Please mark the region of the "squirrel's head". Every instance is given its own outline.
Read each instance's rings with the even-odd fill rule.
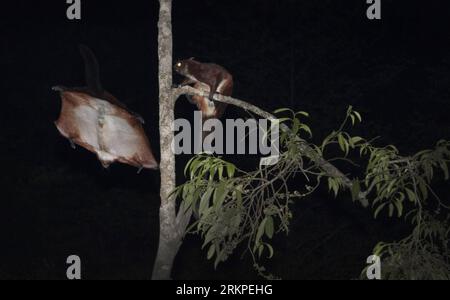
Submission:
[[[194,60],[196,59],[192,57],[193,58],[182,60],[177,61],[175,65],[174,64],[174,69],[178,74],[183,75],[185,76],[189,74],[189,66],[195,63],[198,63]]]

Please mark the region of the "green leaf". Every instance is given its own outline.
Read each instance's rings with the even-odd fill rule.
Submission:
[[[347,155],[349,152],[349,145],[347,141],[343,135],[339,133],[338,138],[339,145],[342,151]]]
[[[388,203],[384,203],[380,205],[376,210],[374,214],[374,217],[376,220],[379,214],[382,210],[387,204]]]
[[[191,185],[190,184],[186,184],[183,186],[182,197],[185,201],[187,199],[189,194],[190,194],[191,189]]]
[[[401,199],[397,199],[394,201],[394,205],[396,206],[398,213],[398,217],[401,218],[403,214],[403,204]]]
[[[416,203],[417,199],[418,199],[415,193],[415,192],[408,188],[405,188],[405,190],[408,196],[409,201],[415,203]]]
[[[362,117],[360,113],[356,111],[353,111],[354,115],[358,118],[359,122],[362,122]]]
[[[208,260],[211,260],[213,257],[215,253],[215,245],[211,245],[208,252],[207,257]]]
[[[300,129],[304,131],[309,134],[310,138],[314,137],[313,136],[312,132],[309,126],[308,126],[304,124],[303,123],[300,127]]]
[[[269,244],[265,244],[265,245],[269,250],[269,254],[268,258],[270,259],[273,258],[274,254],[274,250],[272,246]]]
[[[421,151],[415,154],[414,157],[417,158],[430,154],[433,151],[429,150],[425,150]]]
[[[216,210],[218,210],[222,209],[222,206],[225,199],[229,192],[227,188],[226,182],[222,182],[217,188],[215,191],[213,199],[214,206],[216,207]]]
[[[352,120],[352,124],[354,127],[356,119],[354,115],[350,114],[351,122]]]
[[[356,145],[360,142],[365,140],[361,137],[357,136],[356,137],[352,137],[351,140],[354,145]]]
[[[424,179],[419,177],[418,180],[419,189],[420,189],[423,199],[423,200],[427,200],[428,198],[428,192],[427,185]]]
[[[168,198],[172,198],[173,197],[175,199],[179,198],[180,195],[182,191],[182,187],[184,186],[180,186],[176,188],[169,194]]]
[[[381,255],[386,247],[388,246],[387,244],[380,242],[379,245],[378,243],[374,249],[374,255],[381,256]]]
[[[265,232],[267,237],[271,239],[273,238],[274,234],[274,221],[272,217],[267,217],[267,221],[265,227]]]
[[[187,163],[185,167],[184,172],[185,177],[187,177],[188,170],[189,170],[192,163],[196,158],[195,155],[194,157],[190,159],[188,163]]]
[[[255,240],[256,244],[259,244],[263,235],[265,232],[266,224],[268,220],[267,216],[266,218],[264,218],[259,227],[257,233]]]
[[[216,248],[216,254],[217,252],[216,259],[214,265],[214,269],[217,269],[218,265],[223,261],[223,251],[219,252],[219,250],[220,249]]]
[[[212,241],[213,241],[216,236],[216,227],[211,227],[213,228],[210,228],[206,235],[204,242],[202,246],[202,250],[203,249]]]
[[[394,205],[391,203],[389,205],[389,217],[393,217],[393,216],[395,209]]]
[[[336,183],[333,188],[333,190],[336,198],[338,196],[339,192],[339,185]]]
[[[222,180],[223,178],[223,172],[224,170],[223,165],[219,165],[218,170],[219,174],[218,172],[219,176],[219,180]]]
[[[367,145],[362,145],[360,148],[360,155],[361,157],[365,155],[366,155],[368,150]]]
[[[342,134],[340,134],[339,133],[338,138],[339,145],[342,151],[345,152],[345,140]]]
[[[281,108],[276,110],[275,109],[274,114],[279,114],[285,112],[291,112],[293,116],[294,114],[294,113],[292,109],[286,108]]]
[[[330,177],[329,180],[329,187],[330,191],[332,190],[337,198],[339,191],[339,186],[338,182],[334,179]]]
[[[309,118],[310,117],[309,113],[302,111],[300,111],[296,113],[295,116],[300,115],[302,115]]]
[[[300,120],[296,119],[294,119],[293,122],[292,133],[295,135],[297,135],[300,129],[302,124],[301,124]]]
[[[290,121],[293,119],[289,118],[281,118],[277,119],[280,124],[284,123],[288,121]]]
[[[217,167],[215,164],[209,168],[209,181],[214,181],[215,179],[215,178],[217,171]]]
[[[200,203],[199,212],[200,216],[202,216],[206,209],[209,207],[210,203],[210,199],[212,194],[215,190],[215,188],[213,187],[208,187],[206,192],[205,193],[202,197]]]
[[[190,208],[190,206],[191,208],[194,202],[194,197],[192,193],[187,193],[185,197],[183,198],[183,202],[185,206],[186,210]]]
[[[393,190],[394,186],[397,184],[397,180],[392,180],[387,187],[387,193],[390,194]]]
[[[264,250],[264,246],[262,243],[258,248],[258,254],[261,259]]]
[[[227,163],[227,168],[228,178],[233,178],[235,174],[236,169],[235,165],[231,164],[230,162],[228,165]]]

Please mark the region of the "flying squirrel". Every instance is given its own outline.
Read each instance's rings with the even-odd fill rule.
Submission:
[[[60,133],[70,141],[74,148],[76,144],[96,154],[104,167],[108,168],[115,161],[136,167],[140,170],[145,169],[158,169],[158,164],[152,152],[149,141],[142,126],[144,122],[142,117],[128,109],[124,104],[102,87],[99,74],[99,66],[96,58],[90,49],[83,45],[79,48],[85,64],[86,87],[70,88],[58,86],[52,88],[61,94],[62,104],[60,115],[55,124]]]

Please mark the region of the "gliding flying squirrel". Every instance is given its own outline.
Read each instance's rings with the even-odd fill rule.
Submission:
[[[99,76],[99,68],[97,60],[91,50],[85,46],[80,46],[80,51],[85,63],[86,83],[88,87],[76,88],[68,88],[60,86],[54,87],[54,91],[60,92],[62,103],[61,113],[55,124],[60,133],[65,137],[70,140],[72,145],[76,144],[96,154],[104,167],[108,168],[114,162],[124,163],[142,169],[158,169],[158,164],[152,152],[149,141],[142,126],[143,120],[140,116],[130,110],[115,97],[103,89]]]

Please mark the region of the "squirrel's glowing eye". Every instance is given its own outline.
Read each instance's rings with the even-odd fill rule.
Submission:
[[[181,67],[182,65],[182,63],[178,63],[177,66],[177,67]]]

